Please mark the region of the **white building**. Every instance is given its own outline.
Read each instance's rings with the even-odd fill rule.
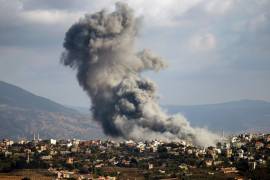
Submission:
[[[58,142],[54,139],[50,139],[50,144],[56,145],[56,142]]]

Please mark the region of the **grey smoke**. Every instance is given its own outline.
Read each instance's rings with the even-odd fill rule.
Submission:
[[[70,28],[66,33],[64,44],[65,50],[62,55],[62,63],[67,66],[77,69],[77,76],[79,83],[91,98],[93,115],[95,120],[102,124],[105,133],[110,136],[117,137],[131,138],[137,140],[150,140],[157,139],[178,141],[182,139],[191,141],[198,145],[213,145],[218,136],[204,129],[191,127],[188,121],[182,115],[169,116],[162,110],[157,101],[155,84],[150,80],[142,77],[141,72],[149,70],[153,70],[158,71],[166,67],[164,60],[149,50],[144,50],[140,52],[135,51],[134,43],[136,38],[139,25],[139,19],[134,17],[133,12],[126,4],[120,3],[116,3],[116,7],[114,12],[106,12],[105,10],[92,14],[88,14],[73,25]]]

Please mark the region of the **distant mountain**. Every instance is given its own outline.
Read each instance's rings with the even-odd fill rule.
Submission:
[[[55,112],[72,113],[76,112],[72,109],[66,107],[50,100],[46,98],[35,95],[19,87],[0,81],[0,102],[1,104],[5,104],[12,107],[20,107],[26,109],[40,110],[42,111]]]
[[[235,101],[223,103],[215,104],[201,105],[185,106],[181,106],[169,105],[164,107],[168,112],[172,114],[179,113],[183,114],[194,126],[206,127],[214,131],[219,132],[223,131],[230,133],[248,132],[261,131],[270,131],[270,103],[265,101],[255,100],[241,100],[239,101]]]
[[[175,114],[179,113],[185,116],[190,122],[194,126],[201,127],[205,127],[215,132],[222,133],[223,129],[225,133],[232,133],[255,132],[270,132],[270,103],[265,101],[257,100],[240,100],[238,101],[234,101],[214,104],[194,105],[187,106],[183,105],[167,105],[161,106],[170,114]],[[81,107],[70,107],[80,112],[85,114],[89,114],[89,108]]]
[[[88,108],[80,107],[67,107],[42,97],[33,94],[16,86],[0,81],[0,138],[11,138],[24,137],[31,138],[33,134],[39,132],[41,137],[46,138],[75,138],[88,139],[103,138],[104,136],[100,126],[91,119],[91,115]],[[187,106],[171,105],[163,106],[170,114],[181,113],[190,121],[193,126],[206,127],[216,132],[220,132],[223,130],[229,133],[249,132],[256,131],[270,131],[270,103],[265,101],[251,100],[242,100],[216,104],[200,105]]]
[[[84,114],[76,110],[69,108],[45,98],[33,94],[16,86],[0,81],[0,138],[11,138],[24,137],[31,138],[33,134],[39,132],[40,136],[44,138],[72,138],[91,139],[104,137],[101,129],[97,123],[91,120],[90,114]]]
[[[90,105],[88,109],[87,107],[73,106],[68,105],[66,106],[77,111],[81,113],[82,114],[91,115],[90,107]]]

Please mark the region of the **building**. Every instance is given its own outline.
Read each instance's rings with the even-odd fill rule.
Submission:
[[[54,139],[50,139],[50,144],[55,145],[56,145],[56,142],[58,142]]]
[[[43,155],[45,156],[41,156],[40,159],[43,160],[51,160],[52,158],[52,156],[50,155]]]
[[[66,161],[67,164],[73,164],[74,160],[72,157],[68,157]]]

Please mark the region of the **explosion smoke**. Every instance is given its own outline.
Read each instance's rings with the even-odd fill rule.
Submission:
[[[148,70],[153,70],[158,71],[166,66],[163,60],[149,50],[144,50],[138,53],[135,52],[134,43],[137,34],[138,24],[138,19],[134,17],[133,12],[126,4],[120,3],[116,3],[116,8],[114,12],[109,13],[104,10],[93,14],[87,15],[72,26],[67,32],[63,46],[66,50],[62,55],[62,63],[78,70],[77,76],[79,83],[91,98],[94,119],[102,124],[105,134],[115,137],[131,138],[137,140],[151,140],[155,139],[179,141],[181,139],[189,140],[198,145],[213,145],[218,136],[201,128],[192,128],[187,120],[183,117],[179,115],[171,117],[164,112],[158,104],[155,92],[156,88],[153,82],[141,76],[141,72]]]

